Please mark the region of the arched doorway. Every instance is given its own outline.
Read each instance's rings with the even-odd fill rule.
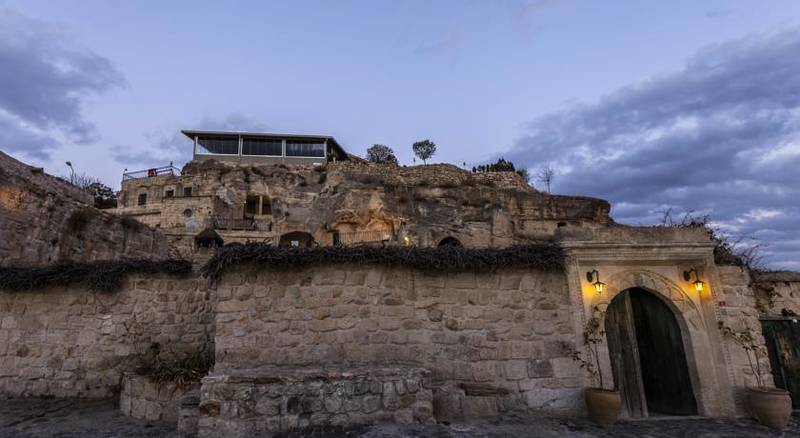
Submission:
[[[450,247],[463,247],[462,243],[456,238],[451,236],[450,236],[443,238],[438,244],[439,247],[449,246]]]
[[[298,231],[287,233],[281,236],[279,242],[279,247],[295,247],[304,248],[314,246],[316,243],[313,237],[310,233]]]
[[[680,327],[673,311],[663,300],[646,290],[639,288],[630,288],[618,294],[608,306],[605,324],[613,373],[625,407],[630,417],[643,417],[655,415],[695,415],[698,411],[690,376]]]

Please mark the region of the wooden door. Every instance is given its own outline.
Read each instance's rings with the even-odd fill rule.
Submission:
[[[785,389],[790,392],[794,409],[800,409],[800,324],[794,320],[762,320],[762,327],[766,343],[772,371],[774,383],[776,387]]]
[[[679,325],[671,309],[659,298],[645,290],[633,289],[630,293],[631,304],[639,350],[642,379],[649,412],[671,415],[697,415],[697,408],[687,364],[685,351]]]
[[[680,328],[672,311],[663,301],[649,292],[641,289],[629,289],[619,294],[608,307],[606,315],[606,330],[614,378],[621,393],[625,409],[631,417],[642,417],[656,414],[677,415],[693,415],[698,413],[688,369]]]
[[[624,291],[615,298],[606,310],[605,327],[611,359],[613,377],[615,385],[622,395],[623,407],[623,415],[635,418],[647,416],[647,407],[643,387],[635,329],[631,315],[632,311],[629,291]]]

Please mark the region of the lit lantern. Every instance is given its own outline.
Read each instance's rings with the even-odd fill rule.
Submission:
[[[694,286],[695,290],[699,293],[703,292],[705,283],[699,279],[699,275],[696,269],[693,267],[689,270],[683,272],[683,276],[685,281],[690,281],[693,286]],[[694,274],[695,281],[691,281],[693,272]]]
[[[595,290],[597,294],[602,294],[604,291],[605,283],[601,282],[600,279],[599,273],[596,269],[586,273],[587,281],[593,285]]]

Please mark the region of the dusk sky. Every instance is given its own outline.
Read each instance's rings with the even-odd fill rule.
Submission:
[[[55,174],[67,174],[64,161],[118,189],[123,169],[136,170],[175,162],[180,167],[191,157],[191,143],[177,132],[181,129],[220,129],[332,135],[350,152],[360,155],[374,142],[391,146],[403,164],[412,164],[411,143],[428,137],[439,145],[434,162],[475,165],[504,156],[535,171],[546,163],[557,170],[552,192],[600,197],[612,202],[615,220],[630,224],[655,224],[665,209],[707,215],[726,233],[763,240],[768,267],[800,269],[800,1],[426,1],[309,1],[271,2],[0,0],[0,150]]]

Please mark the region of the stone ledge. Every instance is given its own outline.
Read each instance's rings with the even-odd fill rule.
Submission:
[[[182,387],[172,383],[157,383],[150,380],[146,377],[134,374],[126,374],[123,378],[122,390],[120,394],[119,410],[125,415],[137,419],[154,420],[177,421],[179,416],[179,407],[183,395],[198,385]]]
[[[361,366],[352,368],[314,367],[273,367],[213,373],[202,380],[198,433],[200,437],[234,436],[249,436],[255,433],[283,432],[313,426],[359,425],[388,421],[399,423],[428,423],[433,421],[432,395],[429,370],[413,367],[375,367]]]

